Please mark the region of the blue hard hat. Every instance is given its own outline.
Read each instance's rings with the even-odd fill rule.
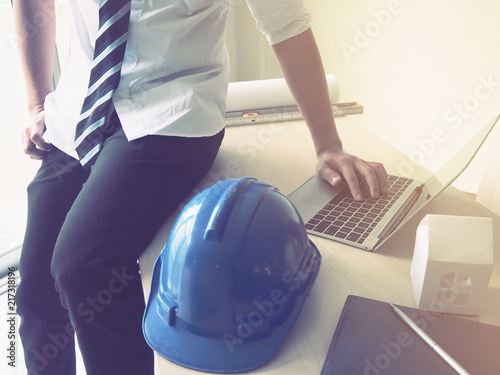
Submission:
[[[169,360],[186,367],[207,372],[230,373],[246,371],[261,365],[272,357],[295,323],[318,274],[321,257],[316,247],[308,238],[302,219],[292,204],[274,187],[253,178],[247,178],[224,180],[199,193],[185,206],[174,225],[167,243],[155,263],[150,293],[143,320],[143,331],[148,344],[158,353]]]

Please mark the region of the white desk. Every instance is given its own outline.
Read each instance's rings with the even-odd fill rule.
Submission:
[[[401,230],[377,252],[368,252],[314,236],[310,237],[319,249],[323,257],[320,272],[315,285],[294,328],[275,356],[265,365],[251,372],[256,374],[319,375],[347,295],[352,294],[408,306],[415,307],[409,275],[416,227],[425,214],[432,213],[493,217],[494,221],[496,260],[487,296],[487,302],[481,316],[472,319],[500,326],[500,218],[452,186]],[[252,176],[275,186],[287,195],[314,173],[315,153],[307,128],[302,121],[285,123],[228,128],[220,153],[210,173],[200,185],[200,190],[222,179]],[[391,147],[356,127],[355,118],[343,117],[335,119],[346,150],[366,159],[384,162],[388,172],[397,172],[401,165],[401,155]],[[165,224],[140,260],[143,282],[146,298],[149,292],[151,273],[154,262],[167,240],[169,231],[175,218],[176,213]],[[183,368],[157,355],[157,369],[159,374],[199,374],[199,372]],[[484,348],[495,352],[499,348]]]

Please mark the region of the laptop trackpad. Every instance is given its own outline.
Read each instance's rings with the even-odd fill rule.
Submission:
[[[313,217],[329,202],[345,188],[346,184],[342,183],[336,187],[334,187],[326,181],[315,174],[302,185],[288,196],[288,198],[295,206],[299,212],[304,222],[306,223]]]

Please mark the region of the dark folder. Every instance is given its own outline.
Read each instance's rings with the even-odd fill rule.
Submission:
[[[356,296],[349,296],[346,301],[323,367],[321,375],[424,375],[457,374],[452,368],[404,322],[399,318],[388,303]],[[450,355],[472,375],[500,375],[500,327],[468,320],[447,314],[440,314],[406,307],[398,306],[405,313]]]

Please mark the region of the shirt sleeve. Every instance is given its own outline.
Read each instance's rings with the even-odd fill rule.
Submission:
[[[305,31],[310,28],[311,20],[311,16],[309,12],[305,7],[302,0],[246,0],[249,8],[256,21],[258,29],[264,34],[271,45],[276,44],[293,37]]]

